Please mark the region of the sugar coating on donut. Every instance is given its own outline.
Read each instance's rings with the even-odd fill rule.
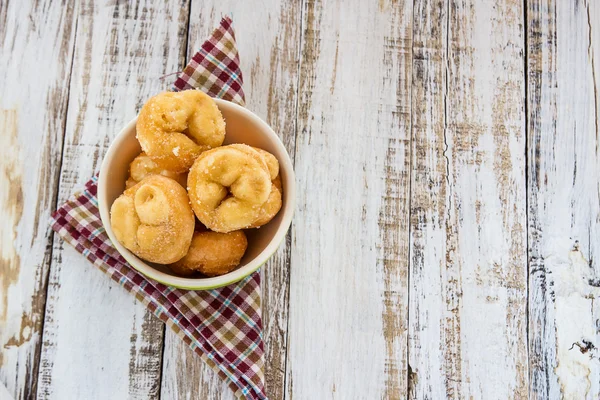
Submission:
[[[143,152],[135,158],[130,164],[129,173],[129,177],[126,182],[126,187],[127,189],[133,186],[149,175],[159,174],[175,180],[185,188],[187,185],[187,173],[178,173],[163,168],[156,164],[152,159]]]
[[[279,173],[279,163],[276,157],[272,154],[261,148],[251,147],[256,151],[262,156],[266,164],[270,174],[272,180],[274,180],[278,177]]]
[[[134,186],[128,189],[116,199],[111,207],[111,227],[118,241],[125,247],[142,259],[152,262],[163,264],[169,264],[175,262],[184,257],[189,248],[194,231],[195,221],[185,189],[173,179],[158,175],[149,175]]]
[[[261,161],[270,174],[271,180],[275,179],[279,173],[279,163],[275,156],[268,152],[262,149],[243,144],[232,144],[228,146],[230,146],[251,155],[256,159],[260,158]]]
[[[242,144],[234,144],[230,146],[255,156],[260,156],[272,179],[272,188],[268,199],[261,208],[258,219],[248,228],[257,228],[269,222],[279,211],[282,205],[282,188],[281,179],[279,175],[279,163],[275,156],[263,149]]]
[[[246,236],[243,231],[240,230],[227,233],[220,233],[207,231],[203,232],[196,232],[193,237],[188,253],[180,260],[169,266],[173,271],[180,275],[187,276],[192,275],[197,272],[207,276],[217,276],[222,275],[231,271],[240,264],[241,259],[246,251],[248,242]]]
[[[156,95],[147,101],[141,109],[136,125],[137,137],[144,152],[157,164],[163,168],[176,172],[186,172],[201,153],[222,144],[225,136],[225,122],[220,111],[212,98],[199,90],[187,90],[179,92],[167,92]]]
[[[250,148],[241,150],[240,146],[250,147],[243,145],[229,145],[210,150],[202,154],[195,162],[190,170],[188,178],[188,192],[194,212],[200,221],[210,229],[217,232],[228,232],[249,227],[260,218],[262,206],[269,200],[272,185],[268,168],[260,155]]]
[[[272,186],[270,194],[268,199],[265,203],[261,208],[258,219],[248,228],[257,228],[266,224],[271,221],[280,210],[282,206],[282,195],[283,193],[281,179],[278,174],[272,182]]]

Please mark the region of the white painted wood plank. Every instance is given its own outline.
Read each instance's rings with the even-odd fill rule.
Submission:
[[[192,56],[224,15],[232,15],[244,78],[244,90],[246,94],[246,106],[269,123],[282,139],[290,154],[294,155],[298,57],[300,38],[300,1],[269,0],[261,3],[229,1],[192,1],[188,56]],[[289,277],[289,241],[287,241],[261,270],[263,295],[263,320],[266,357],[266,391],[271,399],[282,399],[284,393]],[[163,371],[162,398],[228,399],[233,397],[230,389],[222,383],[216,374],[196,356],[171,331],[166,331]]]
[[[212,369],[201,360],[199,356],[188,347],[177,335],[169,334],[167,329],[165,335],[163,369],[161,384],[161,399],[197,399],[210,400],[214,399],[225,400],[236,400],[234,393]]]
[[[410,108],[412,5],[410,1],[371,2],[357,1],[306,1],[303,11],[303,33],[299,93],[298,130],[296,148],[297,206],[292,238],[286,393],[288,398],[367,399],[384,398],[397,399],[406,397],[406,375],[408,230],[410,139]]]
[[[89,0],[82,3],[79,12],[63,162],[60,182],[59,201],[63,201],[75,190],[83,185],[97,170],[109,143],[125,123],[134,118],[141,105],[152,95],[169,87],[169,83],[160,80],[160,76],[177,70],[184,52],[188,10],[188,1],[154,2],[102,2]],[[38,394],[41,399],[84,398],[89,399],[138,398],[159,398],[162,340],[164,326],[128,293],[90,264],[70,246],[55,239],[50,276]]]
[[[522,399],[528,396],[527,323],[526,198],[525,181],[524,42],[522,1],[476,1],[468,2],[416,0],[414,9],[413,114],[413,153],[411,197],[411,248],[409,330],[410,398]]]
[[[35,397],[47,275],[51,250],[49,245],[52,236],[47,221],[56,201],[56,183],[58,179],[68,93],[68,85],[74,40],[75,22],[73,2],[21,1],[0,3],[0,99],[0,384],[15,399]]]
[[[571,2],[532,0],[528,2],[528,51],[529,89],[528,94],[529,126],[528,145],[530,277],[529,315],[530,365],[531,377],[530,398],[600,399],[600,324],[600,311],[598,307],[600,267],[600,169],[599,103],[600,73],[600,5],[595,1]]]

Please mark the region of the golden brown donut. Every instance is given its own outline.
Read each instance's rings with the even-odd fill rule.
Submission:
[[[166,92],[155,96],[148,100],[141,110],[136,125],[137,137],[144,152],[161,167],[179,173],[186,172],[201,153],[209,149],[220,146],[223,142],[225,135],[225,123],[220,111],[213,99],[201,91],[197,90],[187,90],[179,92]]]
[[[188,176],[188,192],[194,212],[200,221],[211,230],[224,233],[249,227],[260,218],[262,206],[268,200],[272,185],[269,172],[259,153],[240,150],[239,146],[246,145],[229,145],[210,150],[202,154],[193,165]]]
[[[264,159],[269,171],[272,180],[275,180],[279,174],[279,163],[277,159],[274,155],[270,153],[265,150],[259,148],[253,147],[253,149],[259,153]]]
[[[175,180],[186,189],[187,185],[187,174],[178,173],[164,169],[158,166],[152,159],[142,152],[131,162],[129,172],[129,177],[125,184],[127,189],[135,185],[148,175],[159,174]]]
[[[270,222],[273,217],[278,213],[282,206],[282,193],[283,195],[281,179],[278,174],[272,182],[272,188],[269,197],[267,201],[261,208],[260,215],[258,219],[249,228],[257,228]]]
[[[180,260],[170,266],[173,271],[182,276],[188,276],[193,274],[199,272],[207,276],[217,276],[225,274],[231,271],[239,265],[247,247],[247,238],[242,230],[225,233],[220,233],[208,231],[194,234],[191,245],[187,254]]]
[[[279,163],[275,156],[268,152],[262,149],[242,144],[232,144],[231,147],[238,149],[256,158],[257,153],[261,157],[271,177],[273,185],[267,202],[262,206],[258,218],[249,228],[256,228],[266,224],[278,213],[282,205],[282,196],[281,179],[279,175]]]
[[[279,173],[279,163],[275,156],[268,152],[262,149],[243,144],[232,144],[230,146],[238,149],[254,156],[257,154],[261,157],[269,173],[272,181],[276,178]]]
[[[193,236],[195,221],[185,189],[174,180],[160,175],[150,175],[134,186],[128,189],[119,197],[115,200],[111,208],[111,225],[117,239],[124,246],[138,256],[148,261],[163,264],[169,264],[179,260],[187,253]]]

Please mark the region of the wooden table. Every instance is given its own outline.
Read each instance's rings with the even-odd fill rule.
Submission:
[[[232,393],[184,344],[129,295],[56,237],[47,226],[50,213],[95,172],[112,138],[151,95],[167,88],[183,65],[224,14],[233,14],[249,108],[267,120],[281,136],[295,162],[298,189],[296,217],[286,243],[262,270],[268,392],[272,399],[558,399],[598,399],[600,395],[600,279],[600,103],[600,1],[510,0],[287,1],[181,0],[169,2],[6,0],[0,1],[0,381],[15,398],[70,399],[232,399]]]

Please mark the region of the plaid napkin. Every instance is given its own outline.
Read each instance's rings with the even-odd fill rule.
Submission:
[[[253,399],[267,399],[264,389],[264,350],[262,338],[260,275],[256,272],[238,283],[210,291],[191,291],[165,286],[142,275],[132,268],[114,248],[102,225],[99,214],[97,198],[97,178],[93,177],[85,186],[83,191],[75,194],[52,215],[52,227],[64,240],[72,245],[98,268],[131,293],[171,329],[226,381],[238,397]],[[243,104],[242,78],[234,34],[229,17],[224,17],[217,28],[194,57],[174,85],[173,90],[198,88],[213,96]]]

